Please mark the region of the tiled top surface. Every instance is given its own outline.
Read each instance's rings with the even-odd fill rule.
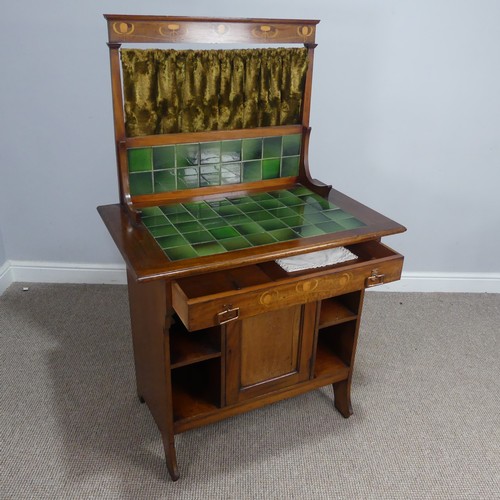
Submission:
[[[171,204],[159,207],[150,207],[142,209],[142,221],[170,260],[174,261],[210,255],[304,238],[329,234],[364,226],[361,221],[304,187],[300,186],[291,189],[252,194],[246,196],[230,197],[185,203]]]
[[[131,195],[141,195],[202,187],[243,183],[298,175],[301,143],[301,134],[293,135],[218,141],[128,149],[128,162]]]

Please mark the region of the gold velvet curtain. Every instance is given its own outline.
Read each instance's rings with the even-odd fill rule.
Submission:
[[[307,65],[307,50],[303,48],[267,48],[261,49],[227,50],[153,50],[121,49],[124,92],[124,101],[127,137],[168,133],[235,129],[300,123],[300,115]]]

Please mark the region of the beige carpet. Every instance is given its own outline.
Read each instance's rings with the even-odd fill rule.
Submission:
[[[0,499],[220,499],[500,499],[500,295],[369,293],[366,300],[353,387],[354,415],[346,421],[334,410],[329,387],[176,437],[181,478],[176,484],[168,481],[160,438],[146,407],[138,403],[135,389],[126,288],[121,286],[57,285],[32,284],[24,293],[21,284],[13,284],[0,299],[0,375],[1,379],[0,464]]]

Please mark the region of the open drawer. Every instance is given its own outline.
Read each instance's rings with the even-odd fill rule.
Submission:
[[[303,304],[398,280],[401,276],[403,256],[376,240],[352,245],[348,247],[359,259],[327,267],[291,273],[285,271],[273,261],[254,265],[183,278],[172,282],[172,302],[175,310],[189,331],[194,331],[298,304]]]

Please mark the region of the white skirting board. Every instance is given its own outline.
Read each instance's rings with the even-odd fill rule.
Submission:
[[[0,269],[0,295],[10,285],[15,282],[75,283],[96,284],[126,284],[126,273],[124,264],[77,264],[51,262],[7,261]],[[427,272],[404,272],[401,281],[370,289],[380,291],[409,292],[451,292],[474,293],[500,293],[500,273],[453,273]]]

